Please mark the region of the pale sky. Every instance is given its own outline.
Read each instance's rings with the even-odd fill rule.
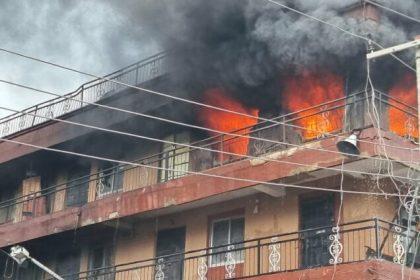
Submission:
[[[12,50],[98,75],[104,75],[155,53],[159,51],[156,43],[142,30],[141,26],[132,22],[124,13],[103,1],[96,0],[86,1],[44,0],[35,1],[27,0],[2,0],[0,12],[0,47]],[[0,51],[0,79],[11,81],[62,94],[75,90],[80,84],[92,79],[87,77],[15,56]],[[0,105],[15,109],[22,109],[51,98],[41,94],[0,83]],[[11,113],[0,111],[0,118]]]

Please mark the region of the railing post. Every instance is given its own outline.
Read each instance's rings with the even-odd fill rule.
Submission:
[[[260,275],[261,273],[261,255],[260,248],[261,250],[261,245],[260,238],[257,243],[257,275]]]
[[[80,108],[82,108],[84,103],[84,85],[81,86],[81,87],[80,102],[81,100],[80,104]]]
[[[287,148],[288,146],[286,140],[286,118],[284,115],[282,118],[282,142],[284,142],[284,144],[286,147]]]
[[[139,85],[138,84],[138,75],[139,69],[139,65],[137,62],[136,66],[135,77],[135,86]]]
[[[35,199],[36,195],[34,194],[31,198],[32,202],[32,206],[31,217],[33,218],[35,217],[36,207],[36,201]]]
[[[385,126],[384,119],[383,115],[382,117],[383,112],[382,107],[382,94],[380,92],[378,93],[379,99],[378,97],[379,101],[378,99],[379,115],[380,113],[379,118],[380,122],[383,122],[379,124],[381,125],[380,126],[385,129],[388,129],[388,126]]]
[[[223,165],[224,157],[223,149],[224,143],[223,144],[224,140],[224,134],[223,134],[219,137],[221,137],[220,144],[220,165]]]
[[[34,111],[34,116],[33,117],[31,126],[34,126],[36,118],[35,116],[38,112],[38,105],[36,105]]]
[[[375,226],[375,236],[376,252],[376,256],[378,260],[381,257],[379,241],[379,230],[378,219],[376,218],[374,218]]]

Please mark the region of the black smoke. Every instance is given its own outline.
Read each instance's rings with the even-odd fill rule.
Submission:
[[[127,11],[127,5],[131,6],[130,16],[153,33],[158,33],[162,49],[173,50],[176,54],[172,63],[175,69],[174,76],[178,81],[199,88],[222,86],[229,89],[250,105],[263,107],[276,101],[281,83],[279,79],[281,73],[299,72],[304,69],[316,71],[325,68],[334,70],[356,83],[355,89],[364,86],[365,66],[364,56],[368,47],[366,41],[348,35],[343,32],[263,0],[155,0],[141,3],[132,2],[119,8]],[[291,1],[277,0],[282,3],[363,36],[371,38],[384,46],[389,46],[412,40],[419,27],[388,12],[379,9],[381,22],[345,15],[349,8],[369,4],[353,0],[299,0]],[[373,64],[373,77],[386,88],[390,79],[384,79],[388,75],[392,76],[402,67],[394,60],[386,58]],[[379,3],[415,17],[420,17],[420,8],[417,0],[389,1]],[[402,57],[408,61],[413,61],[413,53],[404,53]]]
[[[249,105],[266,108],[279,102],[282,81],[279,77],[286,73],[299,73],[302,69],[317,70],[321,68],[330,68],[350,80],[346,84],[364,84],[366,42],[263,0],[94,0],[90,1],[40,0],[35,5],[29,0],[5,0],[0,11],[0,38],[4,47],[93,73],[102,75],[161,50],[171,50],[176,54],[172,56],[172,77],[179,86],[190,91],[191,97],[200,98],[204,89],[211,87],[225,87]],[[386,47],[411,40],[420,30],[419,25],[387,11],[381,10],[380,23],[344,15],[350,6],[364,4],[359,0],[276,0],[282,3],[364,36],[370,36]],[[0,72],[5,79],[53,91],[65,93],[77,87],[88,78],[4,54],[0,54],[1,65]],[[35,102],[51,97],[0,85],[4,104],[16,108],[31,105]],[[373,74],[377,76],[376,80],[386,88],[386,82],[392,82],[401,67],[394,59],[382,59],[375,62]],[[382,4],[414,17],[420,18],[419,0],[381,0]],[[414,56],[412,52],[401,53],[405,61],[412,62]]]

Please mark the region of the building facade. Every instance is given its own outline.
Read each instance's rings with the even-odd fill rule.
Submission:
[[[14,245],[22,245],[37,259],[66,279],[130,280],[135,279],[304,279],[419,279],[418,231],[417,200],[412,201],[413,191],[418,184],[420,159],[418,144],[417,109],[384,92],[349,90],[343,96],[294,111],[282,111],[274,118],[220,133],[205,131],[196,126],[195,115],[201,113],[195,106],[141,90],[148,87],[165,93],[176,88],[167,69],[167,54],[162,53],[111,74],[107,80],[96,80],[63,97],[51,100],[0,120],[0,218],[0,279],[52,279],[29,261],[20,266],[5,254]],[[354,132],[358,132],[358,155],[345,154],[336,145]],[[230,112],[220,116],[210,115],[221,122],[232,117]],[[376,11],[369,6],[369,16],[376,20]],[[351,9],[351,13],[357,16],[360,11]]]
[[[304,139],[302,129],[289,129],[300,119],[311,118],[314,114],[351,114],[353,110],[360,110],[357,98],[336,99],[328,108],[315,106],[306,116],[289,114],[276,124],[258,124],[252,129],[234,133],[254,137],[250,139],[237,136],[221,135],[204,138],[194,129],[172,129],[138,116],[127,118],[114,111],[111,119],[107,111],[92,105],[61,112],[60,119],[86,123],[159,137],[170,142],[183,143],[197,148],[137,139],[76,126],[49,119],[35,123],[42,113],[62,108],[77,98],[73,93],[72,99],[56,100],[2,122],[5,138],[46,147],[138,164],[125,164],[34,148],[7,142],[0,143],[2,166],[0,246],[7,251],[12,245],[21,244],[36,257],[66,279],[229,279],[246,277],[258,279],[297,279],[329,279],[333,274],[339,279],[385,279],[387,275],[400,275],[402,271],[414,279],[418,278],[416,250],[417,220],[404,218],[399,197],[361,193],[396,193],[392,184],[404,184],[404,173],[415,172],[420,156],[409,135],[399,135],[384,126],[380,131],[368,122],[365,110],[360,111],[361,132],[359,145],[360,157],[348,157],[337,150],[336,143],[355,128],[344,119],[339,132],[320,131],[316,138]],[[145,97],[133,94],[130,88],[116,89],[110,87],[108,92],[95,96],[98,103],[143,112],[155,112],[168,105],[170,101],[160,99],[150,103],[151,108],[140,108],[138,101]],[[2,263],[4,279],[45,279],[49,277],[30,264],[19,267],[4,256]],[[28,127],[22,126],[7,134],[12,124],[22,122],[22,118],[33,121]],[[232,147],[245,144],[247,148],[245,155],[231,155]],[[156,74],[144,83],[164,83],[165,75]],[[139,73],[157,61],[152,60],[131,70]],[[270,139],[278,143],[269,146],[261,139]],[[384,112],[389,111],[389,102],[381,107]],[[339,193],[340,188],[354,193]],[[105,88],[102,82],[92,86]],[[409,115],[411,110],[400,108]],[[407,247],[402,240],[410,240]],[[85,93],[85,98],[95,99]]]

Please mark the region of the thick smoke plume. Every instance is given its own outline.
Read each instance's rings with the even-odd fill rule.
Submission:
[[[218,86],[228,87],[241,96],[244,101],[251,104],[272,103],[270,92],[279,90],[276,82],[281,73],[324,68],[328,68],[347,76],[355,76],[354,80],[358,80],[364,64],[362,57],[366,52],[367,43],[324,24],[312,20],[263,0],[159,0],[152,0],[139,5],[134,2],[129,5],[140,9],[131,9],[130,17],[137,18],[141,24],[160,34],[160,41],[164,49],[176,50],[175,72],[179,81],[203,88]],[[419,26],[405,21],[400,17],[380,10],[380,23],[361,17],[353,17],[345,14],[352,5],[363,5],[360,1],[350,0],[303,0],[287,1],[277,0],[285,4],[358,34],[371,38],[384,46],[388,46],[412,40]],[[388,0],[379,3],[416,17],[420,17],[420,9],[417,0],[394,1]],[[389,59],[384,59],[376,64],[377,69],[386,69],[386,73],[381,73],[381,77],[393,71],[397,62]],[[407,55],[406,59],[412,62],[412,57]],[[265,98],[260,98],[263,93]]]
[[[200,98],[205,89],[213,87],[223,87],[234,93],[246,104],[266,108],[271,104],[277,104],[282,81],[280,77],[284,74],[322,68],[330,68],[348,79],[362,82],[364,73],[362,56],[366,51],[366,42],[263,0],[174,0],[78,1],[72,2],[63,0],[43,1],[15,0],[5,0],[0,11],[0,37],[3,47],[15,50],[97,74],[105,74],[161,50],[175,50],[172,65],[176,68],[172,75],[175,80]],[[389,12],[381,11],[380,24],[361,18],[345,16],[346,7],[361,3],[360,0],[276,0],[359,34],[371,37],[385,46],[409,41],[419,30],[419,26]],[[74,89],[89,78],[72,74],[0,53],[2,78],[64,93]],[[1,85],[2,104],[16,108],[19,103],[21,108],[39,100],[39,95]],[[420,11],[418,0],[381,0],[381,4],[418,18]],[[381,78],[388,74],[394,78],[397,61],[382,59],[375,64]],[[406,53],[405,61],[412,61],[413,55]],[[388,82],[393,79],[381,79]]]

